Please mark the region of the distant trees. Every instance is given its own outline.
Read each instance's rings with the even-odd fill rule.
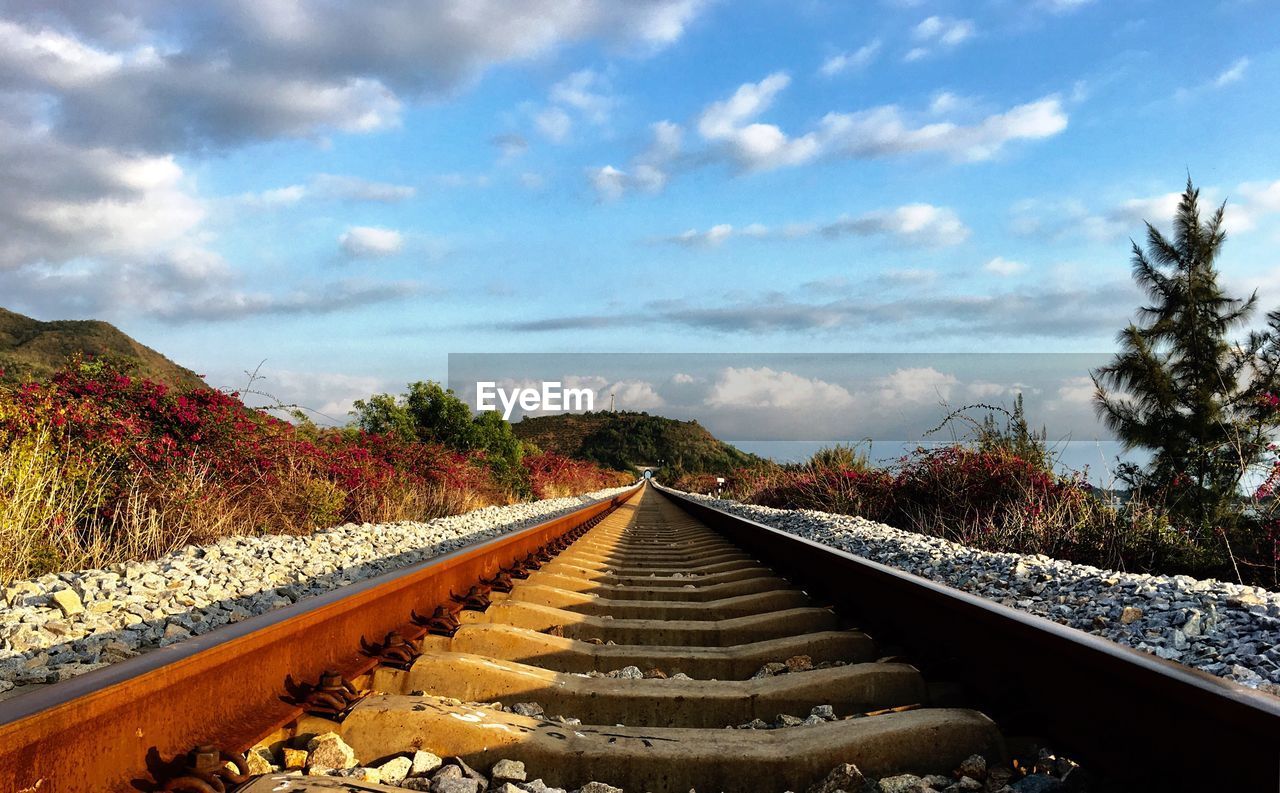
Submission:
[[[1097,413],[1127,449],[1146,449],[1153,453],[1148,466],[1126,465],[1117,473],[1127,485],[1161,495],[1179,524],[1188,529],[1217,529],[1236,522],[1242,510],[1241,483],[1248,473],[1265,463],[1269,441],[1280,416],[1275,408],[1280,362],[1280,313],[1268,314],[1268,328],[1239,342],[1231,340],[1256,311],[1257,293],[1243,299],[1229,296],[1219,284],[1216,262],[1227,236],[1223,228],[1225,203],[1202,219],[1198,190],[1188,181],[1174,217],[1173,238],[1167,238],[1148,222],[1146,251],[1133,242],[1133,277],[1152,302],[1139,309],[1139,319],[1119,333],[1120,350],[1111,363],[1092,372]]]
[[[519,465],[522,455],[522,447],[511,426],[499,413],[488,411],[473,417],[470,407],[452,391],[433,381],[409,383],[407,393],[397,396],[389,394],[372,395],[368,400],[357,400],[352,411],[357,426],[366,432],[392,435],[402,439],[438,443],[458,451],[483,451],[497,468],[512,469]]]

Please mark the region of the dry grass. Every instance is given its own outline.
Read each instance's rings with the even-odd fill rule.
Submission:
[[[178,470],[166,471],[160,483],[150,472],[130,472],[116,461],[84,459],[58,447],[49,431],[40,431],[0,449],[0,585],[54,571],[103,567],[117,562],[154,558],[193,542],[210,542],[227,536],[275,533],[304,534],[339,523],[346,493],[298,465],[271,483],[253,482],[228,490],[211,476],[208,467],[191,461]],[[354,521],[371,523],[430,519],[493,504],[491,495],[443,485],[428,488],[405,484],[355,493]],[[101,507],[109,498],[115,509],[108,516]],[[118,492],[123,476],[126,490]]]

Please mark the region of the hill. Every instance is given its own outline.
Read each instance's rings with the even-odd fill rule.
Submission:
[[[136,341],[109,323],[95,320],[64,320],[44,322],[0,308],[0,382],[9,383],[46,379],[61,368],[69,357],[76,353],[117,358],[134,365],[138,374],[177,388],[207,387],[196,373],[175,363],[156,351]]]
[[[642,465],[661,465],[668,475],[686,473],[726,474],[737,468],[764,464],[764,459],[744,452],[716,438],[696,421],[681,421],[639,412],[590,412],[525,418],[512,426],[518,438],[534,443],[542,449],[620,470],[633,470]]]

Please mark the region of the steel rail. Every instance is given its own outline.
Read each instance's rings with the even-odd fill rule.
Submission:
[[[1142,780],[1144,789],[1280,791],[1280,700],[1223,679],[791,534],[724,511],[660,486],[656,489],[706,524],[857,621],[859,626],[907,647],[913,660],[923,660],[952,675],[978,696],[980,704],[1008,731],[1014,726],[1054,741],[1054,747],[1103,776]]]
[[[239,753],[303,713],[295,699],[298,686],[317,680],[326,669],[338,670],[349,680],[378,664],[364,649],[396,629],[412,639],[425,631],[408,620],[414,611],[425,614],[475,585],[592,519],[615,509],[641,489],[637,486],[610,499],[603,499],[537,525],[344,587],[0,703],[0,792],[91,793],[153,789],[157,778],[195,745],[210,745]]]

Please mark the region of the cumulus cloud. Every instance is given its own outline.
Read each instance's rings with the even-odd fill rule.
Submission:
[[[495,65],[539,56],[575,42],[596,38],[617,46],[652,50],[674,42],[703,6],[702,0],[580,0],[533,0],[517,4],[447,0],[434,6],[432,25],[422,24],[420,3],[392,0],[375,9],[313,0],[283,3],[238,0],[202,6],[197,18],[154,0],[107,0],[92,4],[13,3],[0,12],[0,224],[0,272],[10,304],[48,306],[51,313],[177,312],[203,306],[187,316],[229,315],[267,311],[318,311],[402,294],[397,284],[336,289],[331,296],[306,292],[257,294],[240,289],[243,272],[214,254],[206,204],[179,162],[259,141],[289,138],[320,140],[334,133],[366,133],[397,125],[406,103],[455,94]],[[308,185],[289,185],[243,197],[247,205],[282,206],[316,194],[345,200],[396,201],[411,197],[413,188],[342,177],[322,177]],[[591,97],[568,83],[560,93],[566,104],[589,102]]]
[[[881,39],[875,39],[853,51],[838,53],[827,58],[819,69],[819,74],[825,77],[833,77],[847,72],[859,70],[868,66],[878,55],[882,47]]]
[[[876,380],[874,384],[880,400],[886,404],[933,402],[948,401],[954,388],[960,383],[955,374],[943,373],[932,367],[911,367],[898,369],[891,373]]]
[[[853,402],[853,396],[843,387],[815,378],[808,378],[785,371],[776,371],[768,367],[729,367],[720,372],[707,397],[706,403],[713,408],[747,408],[790,409],[820,406],[830,408],[846,407]]]
[[[564,143],[569,139],[576,124],[580,121],[599,127],[607,125],[618,100],[611,93],[608,77],[592,69],[582,69],[569,75],[552,86],[548,93],[548,102],[545,106],[528,108],[533,114],[534,125],[543,136],[554,143]]]
[[[343,252],[350,258],[379,258],[394,255],[402,250],[404,243],[403,235],[398,231],[386,228],[357,226],[350,228],[339,236],[338,243]]]
[[[193,234],[207,214],[204,205],[192,191],[185,173],[173,156],[126,154],[103,148],[86,149],[66,144],[38,134],[9,128],[0,123],[0,226],[6,230],[0,237],[0,269],[39,264],[52,264],[82,257],[102,257],[140,259],[159,256]]]
[[[809,162],[821,153],[821,142],[814,131],[798,137],[790,137],[775,125],[760,123],[753,120],[769,108],[778,94],[790,84],[790,76],[781,72],[769,75],[758,83],[747,83],[740,86],[730,98],[710,104],[703,111],[697,122],[697,129],[705,140],[722,145],[738,163],[749,170],[763,170]]]
[[[587,0],[575,3],[540,0],[515,4],[453,0],[437,5],[430,25],[423,25],[418,3],[393,0],[377,10],[313,0],[294,3],[231,2],[212,6],[200,18],[199,35],[193,35],[187,20],[161,3],[117,1],[88,8],[67,6],[54,13],[18,7],[0,29],[0,47],[7,73],[26,87],[57,90],[59,101],[58,127],[105,144],[167,148],[234,144],[248,139],[312,135],[323,130],[366,131],[397,123],[404,96],[443,96],[464,86],[495,64],[534,57],[569,43],[595,37],[656,48],[675,41],[703,5],[699,0],[660,0],[638,4],[621,0]],[[87,43],[100,38],[102,19],[115,15],[125,19],[136,32],[132,48],[112,49]]]
[[[587,169],[588,180],[601,201],[615,201],[630,192],[638,191],[651,194],[661,192],[668,182],[671,167],[682,157],[683,127],[670,121],[664,120],[652,124],[650,128],[652,139],[648,148],[632,160],[625,170],[609,165]]]
[[[969,123],[941,122],[914,124],[895,106],[884,106],[854,113],[831,113],[822,120],[822,131],[833,153],[848,157],[869,158],[923,152],[940,152],[962,161],[978,161],[990,159],[1011,142],[1022,140],[1037,140],[1052,137],[1066,129],[1069,119],[1058,96],[1049,96]]]
[[[611,201],[621,198],[625,193],[630,182],[630,178],[627,173],[609,164],[598,168],[589,169],[588,176],[592,186],[601,200]]]
[[[865,159],[926,152],[940,152],[960,161],[988,160],[1013,141],[1044,139],[1064,131],[1069,121],[1058,96],[1051,96],[968,122],[920,120],[893,104],[848,113],[830,112],[812,129],[800,135],[789,135],[776,125],[756,121],[791,82],[787,74],[778,72],[758,82],[742,84],[730,98],[709,104],[700,115],[696,126],[701,136],[744,170],[753,171],[805,164],[821,157],[843,157]]]

